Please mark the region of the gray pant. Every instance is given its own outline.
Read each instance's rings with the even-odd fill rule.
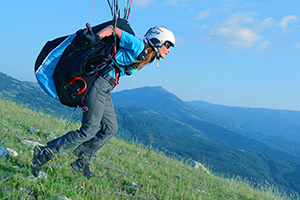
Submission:
[[[83,113],[82,124],[81,128],[75,131],[71,131],[62,136],[47,143],[48,147],[50,147],[54,153],[54,154],[58,154],[68,150],[76,146],[78,146],[73,153],[79,158],[86,162],[90,164],[92,156],[105,144],[114,136],[117,131],[117,123],[110,94],[111,84],[106,80],[100,77],[95,81],[93,86],[89,92],[88,98],[86,104],[89,109],[87,112]],[[99,130],[100,123],[102,128]]]

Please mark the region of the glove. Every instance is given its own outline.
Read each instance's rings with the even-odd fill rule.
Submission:
[[[86,24],[87,29],[84,31],[82,31],[83,35],[83,38],[84,36],[86,42],[90,45],[93,46],[97,45],[100,41],[101,40],[99,35],[97,34],[95,35],[92,30],[91,25],[90,27],[89,23]]]

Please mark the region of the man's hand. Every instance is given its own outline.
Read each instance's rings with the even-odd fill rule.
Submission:
[[[83,36],[85,39],[85,40],[88,44],[93,46],[99,43],[100,41],[101,40],[99,35],[97,34],[95,35],[92,30],[91,25],[90,27],[89,23],[87,23],[86,26],[87,27],[85,31],[83,31]]]

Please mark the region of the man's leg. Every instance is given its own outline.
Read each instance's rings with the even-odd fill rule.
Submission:
[[[101,77],[99,77],[95,82],[93,86],[89,92],[89,97],[87,103],[88,108],[89,106],[89,111],[83,113],[82,125],[80,129],[75,131],[71,131],[64,135],[47,143],[47,147],[41,147],[41,150],[34,153],[34,159],[32,165],[32,171],[34,175],[38,175],[40,168],[48,161],[50,156],[53,157],[57,154],[61,153],[81,144],[84,142],[89,140],[95,136],[99,128],[100,122],[102,118],[105,107],[106,98],[110,98],[109,90],[111,86],[108,82]],[[51,151],[51,156],[45,154],[45,153]],[[44,148],[49,151],[43,151]]]
[[[106,102],[101,123],[101,128],[97,133],[95,137],[90,140],[85,142],[76,148],[74,152],[73,153],[80,159],[89,164],[91,163],[91,159],[94,154],[104,145],[116,134],[117,130],[117,123],[113,106],[111,99],[112,98],[108,98]]]

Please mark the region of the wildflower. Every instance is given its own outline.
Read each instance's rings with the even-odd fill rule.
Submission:
[[[54,167],[56,168],[60,168],[62,167],[58,164],[55,164]]]
[[[10,128],[9,127],[8,132],[16,132],[14,133],[20,132],[14,129]]]
[[[4,174],[2,174],[1,177],[1,181],[4,181],[10,177]]]

